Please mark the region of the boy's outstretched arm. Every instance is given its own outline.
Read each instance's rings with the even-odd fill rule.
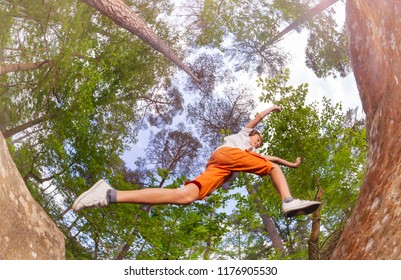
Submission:
[[[272,156],[265,156],[269,161],[282,165],[289,167],[294,168],[298,167],[301,163],[301,158],[299,157],[296,158],[295,162],[292,163],[278,157]]]
[[[255,128],[262,119],[266,116],[272,112],[280,112],[281,110],[280,106],[276,105],[273,105],[273,106],[267,109],[256,115],[254,119],[248,123],[245,127],[248,128]]]

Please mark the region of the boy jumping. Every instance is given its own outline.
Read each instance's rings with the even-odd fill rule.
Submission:
[[[99,180],[96,184],[77,198],[72,207],[76,212],[85,208],[100,207],[105,207],[112,203],[129,203],[154,205],[159,204],[179,204],[184,205],[189,204],[197,200],[203,200],[219,187],[228,182],[239,172],[243,172],[250,173],[261,176],[270,176],[274,185],[282,200],[282,210],[285,217],[291,217],[299,215],[309,214],[316,210],[319,206],[321,202],[313,201],[309,201],[292,198],[286,179],[278,164],[294,168],[298,167],[301,162],[299,157],[292,163],[277,157],[261,155],[253,151],[262,145],[262,135],[254,129],[263,118],[272,112],[280,112],[281,108],[277,104],[260,113],[238,133],[228,136],[224,138],[224,143],[214,151],[207,163],[205,171],[200,175],[191,181],[186,182],[182,188],[176,189],[154,188],[148,188],[139,190],[121,191],[116,190],[103,180]]]

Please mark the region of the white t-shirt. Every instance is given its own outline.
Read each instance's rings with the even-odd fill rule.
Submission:
[[[224,147],[228,147],[239,148],[243,150],[251,150],[255,149],[251,146],[250,141],[250,133],[255,129],[243,127],[240,132],[236,134],[230,135],[224,138],[224,143],[218,148]]]
[[[240,132],[236,134],[230,135],[224,138],[224,143],[216,149],[218,149],[222,147],[228,147],[239,148],[243,150],[252,150],[255,148],[251,146],[250,142],[250,138],[249,134],[254,130],[251,128],[249,128],[243,127]],[[229,189],[232,181],[234,181],[238,176],[240,172],[232,172],[231,176],[230,177],[221,187],[225,189]]]

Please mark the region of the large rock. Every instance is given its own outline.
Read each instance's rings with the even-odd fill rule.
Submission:
[[[55,259],[65,259],[65,238],[63,234],[40,206],[33,198],[27,188],[13,161],[9,152],[4,138],[0,132],[0,236],[0,259],[6,260]]]
[[[366,173],[361,188],[357,204],[345,228],[331,259],[401,259],[401,116],[400,112],[401,108],[401,0],[348,0],[346,5],[347,21],[350,39],[350,46],[352,66],[367,120],[367,130],[369,149]]]

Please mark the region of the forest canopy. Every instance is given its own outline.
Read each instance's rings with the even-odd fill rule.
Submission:
[[[351,71],[344,23],[336,22],[336,9],[344,9],[341,1],[290,0],[170,1],[123,1],[186,62],[200,81],[195,81],[178,69],[173,63],[140,39],[81,1],[4,0],[0,2],[0,130],[7,140],[14,160],[31,193],[66,236],[66,259],[326,259],[355,203],[364,172],[367,149],[364,120],[357,108],[346,108],[324,96],[308,103],[309,84],[290,84],[292,57],[277,44],[288,39],[279,32],[292,25],[290,32],[302,32],[306,34],[305,64],[319,77],[345,78]],[[106,209],[94,209],[77,213],[68,210],[75,198],[100,178],[104,178],[119,190],[128,190],[146,188],[178,188],[202,171],[209,155],[221,142],[225,135],[239,131],[260,108],[280,104],[283,112],[268,117],[260,126],[266,143],[258,152],[293,160],[299,155],[304,161],[298,169],[284,169],[290,188],[298,198],[322,201],[323,205],[314,215],[285,220],[280,210],[280,201],[269,179],[243,174],[233,183],[229,191],[219,190],[205,200],[186,206],[113,205]],[[128,163],[122,156],[135,144],[142,149]],[[321,3],[327,3],[323,10],[314,8]]]

